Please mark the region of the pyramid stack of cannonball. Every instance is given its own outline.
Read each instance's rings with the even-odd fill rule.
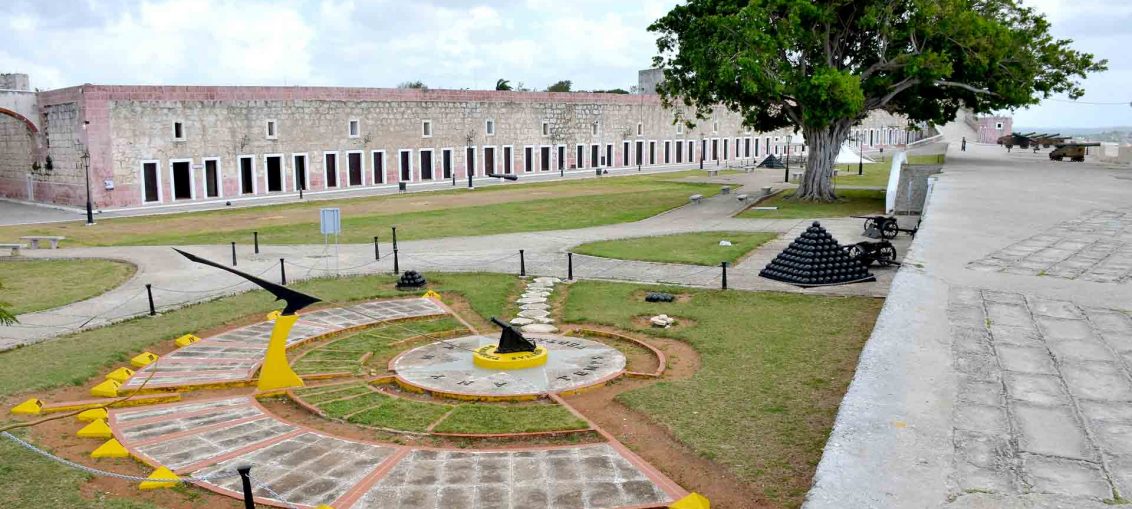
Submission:
[[[760,272],[759,276],[803,287],[837,285],[861,282],[876,281],[874,277],[861,262],[851,257],[843,248],[816,220],[811,226]]]
[[[397,289],[414,289],[423,287],[426,285],[426,281],[423,275],[416,271],[412,270],[408,270],[401,275],[396,285]]]

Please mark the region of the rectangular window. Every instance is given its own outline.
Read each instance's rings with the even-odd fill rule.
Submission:
[[[565,151],[566,147],[560,144],[557,148],[557,165],[559,170],[564,170],[566,163],[566,155]]]
[[[575,166],[578,170],[584,168],[584,145],[576,145]]]
[[[541,132],[543,137],[549,136],[550,132],[549,126],[549,122],[543,121],[541,127]]]
[[[723,160],[728,160],[729,158],[729,139],[724,138],[726,139],[723,139]]]
[[[684,130],[684,125],[682,121],[678,121],[676,124],[676,134],[683,134]]]
[[[719,123],[718,121],[713,121],[713,133],[718,133]]]
[[[243,156],[239,158],[240,170],[239,175],[241,194],[255,194],[256,188],[254,162],[254,157],[250,156]]]
[[[348,185],[351,186],[357,186],[364,185],[364,171],[361,151],[349,151],[347,155]]]
[[[622,166],[630,166],[630,142],[624,140],[623,144],[622,161]]]
[[[715,161],[719,159],[719,139],[711,139],[711,160]]]
[[[642,136],[643,134],[643,125],[642,123],[638,123],[637,126],[637,136]]]
[[[422,137],[427,138],[432,137],[432,126],[430,120],[422,120]]]
[[[671,141],[664,141],[663,156],[663,164],[670,164],[671,162],[670,158],[671,152]]]
[[[503,170],[504,174],[511,174],[513,171],[512,164],[513,166],[513,147],[509,146],[505,146],[503,149]]]
[[[412,169],[412,165],[411,150],[399,150],[399,182],[411,182],[413,174]]]
[[[161,195],[158,162],[154,161],[148,161],[142,163],[141,169],[144,193],[143,198],[144,202],[157,202],[161,201]]]
[[[182,122],[173,122],[173,136],[174,140],[185,140],[185,134],[184,127]]]
[[[540,171],[549,171],[551,168],[550,160],[551,150],[550,152],[551,147],[547,146],[542,146],[544,147],[540,147]]]
[[[533,148],[529,146],[524,147],[524,172],[529,173],[533,171]]]
[[[324,153],[324,169],[325,173],[324,177],[325,187],[328,188],[338,187],[337,153]]]
[[[348,123],[348,136],[352,138],[359,137],[360,133],[360,128],[359,121],[355,119],[351,119]]]
[[[695,162],[695,156],[694,158],[695,149],[695,145],[694,141],[690,140],[687,143],[687,156],[689,162]]]
[[[495,124],[493,119],[489,119],[485,121],[485,131],[486,135],[491,136],[495,135]]]
[[[420,164],[421,180],[433,180],[434,176],[433,155],[433,149],[422,149],[420,152]]]
[[[266,120],[265,130],[266,138],[269,139],[277,139],[276,128],[276,120]]]
[[[598,136],[599,130],[599,123],[595,121],[592,125],[592,131],[591,131],[593,136]]]
[[[748,158],[751,157],[751,139],[749,138],[745,138],[744,141],[744,157]]]
[[[600,145],[595,144],[591,146],[590,157],[590,167],[595,168],[600,167],[601,165],[599,153],[600,149]]]
[[[683,163],[683,152],[684,142],[680,141],[675,141],[675,162],[678,164]]]
[[[384,184],[386,179],[385,156],[385,150],[371,151],[372,169],[374,177],[374,184]]]
[[[453,158],[451,149],[442,149],[442,174],[444,179],[454,179],[453,166]]]
[[[484,147],[483,151],[484,155],[483,162],[484,160],[484,168],[486,173],[495,173],[497,168],[496,160],[495,155],[495,147]]]
[[[648,164],[652,165],[656,164],[656,141],[650,141],[649,145]]]
[[[306,191],[309,187],[307,172],[307,156],[304,154],[295,154],[293,157],[293,166],[294,174],[293,178],[294,188],[297,191],[301,189]]]
[[[219,159],[204,159],[204,166],[205,192],[206,198],[215,198],[220,197],[221,188],[220,181]]]
[[[636,144],[635,157],[635,161],[638,166],[642,165],[644,157],[644,141],[637,141]]]
[[[194,198],[193,181],[191,167],[191,161],[185,160],[179,161],[171,161],[171,184],[174,200],[185,200]]]
[[[268,192],[276,192],[283,191],[284,186],[283,182],[282,155],[272,155],[270,156],[265,156],[265,166],[267,189]]]

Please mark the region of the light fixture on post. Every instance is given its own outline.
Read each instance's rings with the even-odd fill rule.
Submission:
[[[82,161],[84,168],[86,195],[86,217],[87,215],[86,225],[94,225],[90,181],[90,156],[89,149],[85,148],[80,158]],[[82,126],[85,135],[88,126],[90,122],[84,119]]]

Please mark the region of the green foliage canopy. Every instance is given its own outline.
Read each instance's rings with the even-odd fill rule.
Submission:
[[[572,83],[570,80],[561,80],[547,87],[546,92],[571,92]]]

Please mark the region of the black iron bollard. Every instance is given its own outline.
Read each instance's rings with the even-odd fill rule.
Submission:
[[[236,469],[241,478],[243,493],[243,497],[245,509],[255,509],[254,499],[250,475],[251,465],[244,464],[236,467]]]
[[[721,262],[722,274],[722,289],[725,290],[727,289],[727,267],[728,263],[725,261]]]
[[[375,260],[380,260],[380,253],[379,249],[378,236],[374,236],[373,238],[375,253]]]
[[[287,282],[285,270],[285,260],[282,258],[280,258],[281,282],[282,285],[286,286]]]
[[[519,252],[520,258],[520,276],[526,276],[524,250],[520,248]]]
[[[258,230],[257,231],[253,232],[254,254],[259,254]]]
[[[392,241],[394,256],[394,274],[399,274],[399,262],[398,253],[399,251],[397,245],[396,226],[392,226]]]
[[[149,310],[149,315],[154,316],[156,315],[154,302],[152,292],[152,284],[145,284],[148,296]]]
[[[396,226],[392,226],[392,241],[393,249],[396,250],[397,248],[397,228]]]
[[[568,252],[568,280],[573,280],[573,273],[572,252]]]
[[[236,242],[232,241],[234,242],[231,242],[232,262],[232,266],[236,266],[237,264],[236,246]]]

